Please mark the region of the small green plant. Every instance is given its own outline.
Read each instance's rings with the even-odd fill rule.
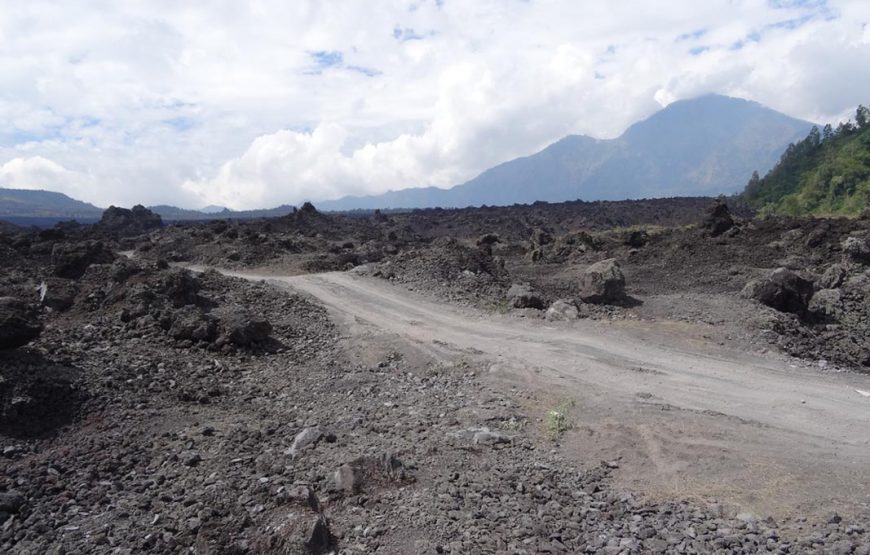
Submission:
[[[569,400],[562,403],[554,409],[549,410],[545,417],[545,425],[547,436],[553,441],[557,440],[567,431],[571,429],[572,425],[569,419],[570,410],[574,405],[574,400]]]
[[[493,308],[496,313],[501,314],[507,314],[510,310],[510,304],[508,300],[502,300],[494,303]]]

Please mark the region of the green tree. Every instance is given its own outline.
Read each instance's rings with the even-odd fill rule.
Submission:
[[[821,131],[815,126],[806,138],[788,147],[774,168],[762,177],[755,173],[750,179],[741,197],[748,203],[758,208],[762,214],[819,215],[857,215],[870,205],[870,110],[859,105],[856,115],[856,122],[843,122],[834,130],[827,124]]]
[[[806,140],[809,147],[813,148],[818,146],[821,142],[821,135],[819,130],[817,126],[813,126]]]
[[[859,105],[856,111],[856,115],[855,120],[856,124],[859,129],[863,129],[867,127],[870,122],[870,109],[862,105]]]

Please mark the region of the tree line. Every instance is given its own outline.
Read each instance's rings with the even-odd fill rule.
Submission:
[[[841,123],[835,128],[829,124],[820,129],[815,125],[805,139],[789,145],[774,168],[763,177],[754,172],[741,196],[748,203],[766,213],[793,215],[855,215],[870,206],[870,108],[860,105],[857,109],[854,119]]]

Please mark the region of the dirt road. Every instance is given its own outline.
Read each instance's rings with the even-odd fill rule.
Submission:
[[[485,379],[500,387],[523,387],[540,392],[540,403],[527,409],[537,418],[566,399],[574,403],[571,416],[575,428],[564,437],[559,448],[582,462],[596,464],[602,460],[619,460],[618,482],[653,496],[713,497],[755,512],[777,516],[831,512],[854,513],[870,510],[870,398],[861,394],[870,390],[870,376],[845,373],[831,374],[791,366],[782,360],[730,351],[658,324],[581,321],[557,324],[478,312],[438,303],[390,283],[345,272],[290,277],[241,275],[269,280],[310,294],[326,305],[350,333],[375,341],[386,334],[401,339],[436,357],[467,359],[488,369]]]

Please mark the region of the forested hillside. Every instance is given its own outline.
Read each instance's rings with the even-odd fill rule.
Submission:
[[[815,126],[805,139],[789,146],[776,166],[762,178],[755,172],[742,195],[745,201],[763,212],[790,215],[857,215],[870,205],[870,109],[859,105],[854,120],[840,124],[836,129],[827,124],[821,131]]]

